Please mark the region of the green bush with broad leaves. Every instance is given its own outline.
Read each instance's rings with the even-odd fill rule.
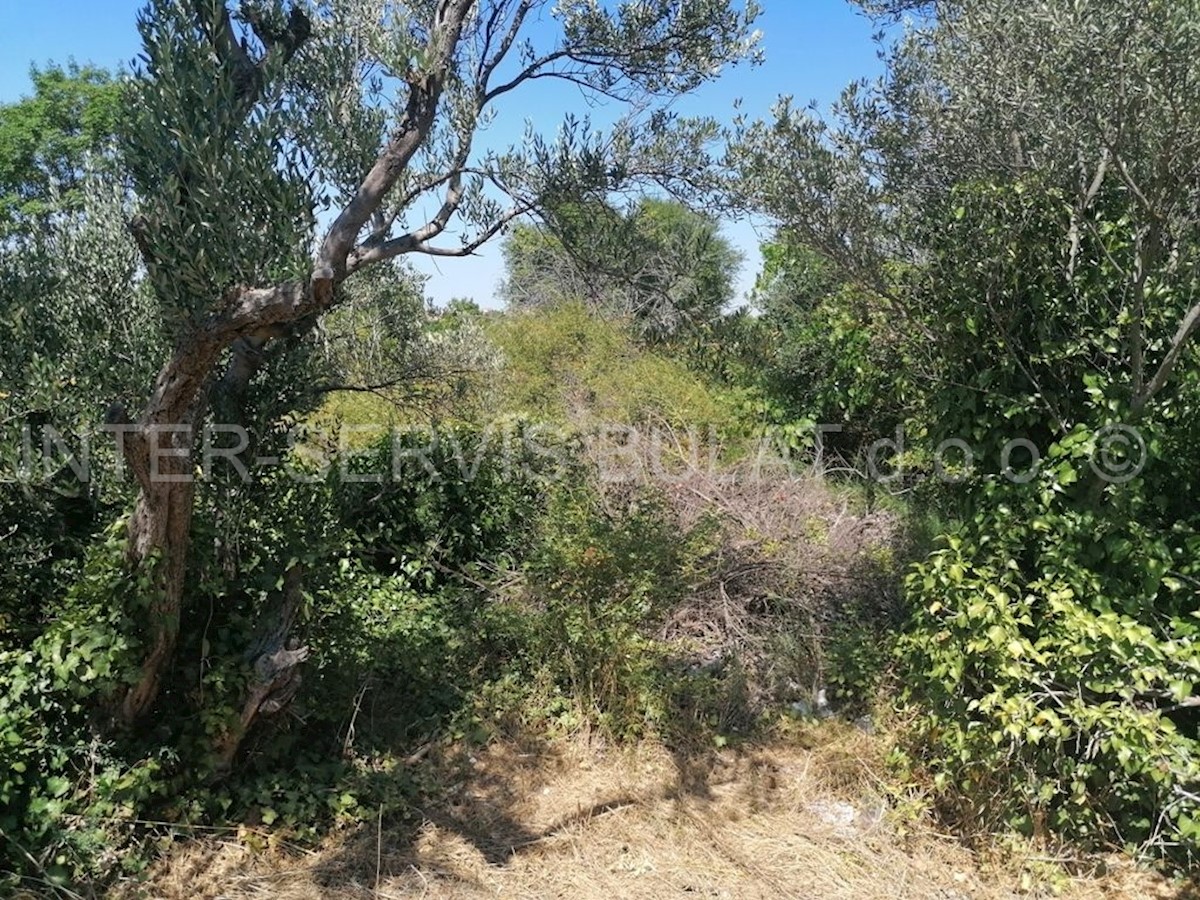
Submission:
[[[1193,699],[1200,673],[1200,531],[1184,520],[1167,527],[1145,524],[1147,499],[1134,490],[1122,494],[1108,507],[1091,507],[1080,499],[1093,489],[1089,473],[1095,440],[1081,429],[1055,445],[1035,482],[1017,486],[999,478],[979,488],[972,516],[960,524],[906,579],[913,615],[899,648],[905,694],[916,722],[912,741],[897,758],[929,787],[938,804],[957,822],[978,834],[1004,825],[1041,839],[1052,835],[1099,847],[1109,845],[1148,846],[1187,860],[1200,850],[1200,719]]]
[[[123,522],[118,522],[89,550],[78,581],[63,599],[51,603],[46,615],[51,624],[29,645],[0,651],[0,670],[5,688],[0,695],[0,829],[17,870],[30,869],[51,886],[63,886],[120,866],[139,866],[134,824],[148,804],[163,797],[168,785],[163,773],[173,767],[174,753],[144,740],[120,742],[98,736],[96,712],[136,670],[138,642],[132,618],[152,600],[149,578],[131,578],[123,564]]]

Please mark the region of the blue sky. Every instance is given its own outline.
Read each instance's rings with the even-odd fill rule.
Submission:
[[[793,94],[800,103],[812,100],[826,108],[851,79],[878,74],[881,68],[871,36],[875,27],[844,0],[761,0],[765,11],[757,26],[762,30],[766,61],[760,68],[738,67],[675,106],[679,112],[732,119],[735,98],[742,98],[742,111],[751,118],[765,116],[779,94]],[[135,18],[143,0],[43,0],[39,5],[20,0],[0,0],[0,103],[16,100],[29,91],[29,64],[73,59],[114,68],[126,65],[140,50]],[[470,296],[488,307],[503,270],[498,245],[494,242],[471,259],[416,259],[418,267],[430,275],[426,291],[440,304],[455,296]],[[519,139],[525,119],[530,119],[539,130],[552,134],[565,111],[586,112],[578,94],[560,89],[533,95],[514,92],[511,103],[482,139],[501,147]],[[723,222],[725,233],[747,257],[738,281],[739,296],[748,290],[760,265],[758,242],[768,234],[764,227],[744,220]],[[608,117],[602,109],[596,117]]]

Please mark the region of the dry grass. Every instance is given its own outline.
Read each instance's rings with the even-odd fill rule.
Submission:
[[[878,742],[846,726],[827,724],[807,734],[808,741],[787,740],[770,747],[679,758],[661,746],[609,752],[566,742],[550,745],[496,744],[472,758],[461,752],[425,761],[453,779],[443,798],[420,813],[417,830],[398,832],[370,821],[313,851],[253,851],[244,844],[200,840],[182,844],[155,869],[148,883],[120,890],[120,896],[195,900],[424,897],[655,898],[690,896],[721,898],[927,898],[973,900],[1036,895],[1011,868],[986,868],[956,843],[922,831],[903,837],[873,790]],[[1196,895],[1127,866],[1105,878],[1069,882],[1063,895],[1068,898],[1182,898]]]

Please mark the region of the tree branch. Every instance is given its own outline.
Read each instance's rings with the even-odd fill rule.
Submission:
[[[215,9],[212,0],[192,0],[192,8],[199,28],[205,34],[218,58],[233,71],[237,106],[244,114],[257,102],[264,86],[263,73],[269,59],[278,56],[285,65],[312,34],[311,20],[299,6],[293,6],[282,29],[273,26],[254,10],[244,11],[241,16],[267,52],[259,59],[254,59],[245,44],[237,39],[231,15],[223,2],[214,16]]]
[[[346,271],[350,274],[365,266],[410,253],[441,257],[463,257],[471,255],[483,245],[501,231],[513,220],[533,210],[536,206],[531,202],[523,202],[511,208],[499,217],[486,229],[461,247],[453,248],[432,246],[419,239],[416,232],[407,234],[370,247],[365,246],[358,248],[347,262]]]
[[[428,68],[410,76],[408,101],[402,118],[353,197],[331,226],[321,247],[312,278],[314,289],[324,297],[331,299],[333,285],[349,273],[347,261],[363,227],[381,206],[385,197],[403,173],[433,128],[436,113],[465,21],[475,0],[441,0],[429,42],[431,64]]]
[[[228,8],[222,2],[213,20],[214,4],[209,0],[192,0],[192,7],[200,30],[205,34],[218,58],[226,65],[232,68],[237,92],[236,98],[239,106],[248,109],[256,99],[261,87],[261,79],[259,63],[251,58],[245,45],[235,38],[233,25]]]
[[[533,6],[533,0],[521,0],[508,29],[494,55],[488,60],[487,53],[491,47],[492,31],[503,6],[499,4],[495,7],[492,18],[489,22],[479,68],[477,72],[477,83],[481,96],[486,94],[487,86],[493,73],[507,55],[513,45],[526,16]]]
[[[1165,386],[1189,341],[1200,326],[1200,302],[1190,308],[1182,319],[1166,355],[1149,383],[1133,400],[1131,406],[1131,418],[1134,423],[1141,418],[1149,402]]]

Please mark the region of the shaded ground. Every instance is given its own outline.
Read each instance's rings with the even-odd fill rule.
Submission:
[[[127,885],[120,896],[199,900],[222,898],[384,898],[395,897],[668,898],[927,898],[941,900],[981,900],[1048,893],[1048,882],[1032,882],[1014,869],[987,869],[959,845],[926,832],[902,827],[874,790],[870,741],[843,727],[832,742],[790,741],[765,749],[716,751],[682,759],[657,746],[626,752],[589,750],[578,744],[531,745],[497,744],[475,755],[421,760],[418,765],[444,767],[452,780],[442,799],[417,813],[412,829],[367,823],[312,852],[298,849],[251,850],[246,841],[199,840],[180,845],[141,886]],[[1185,898],[1199,895],[1123,864],[1102,878],[1059,883],[1067,898]]]

